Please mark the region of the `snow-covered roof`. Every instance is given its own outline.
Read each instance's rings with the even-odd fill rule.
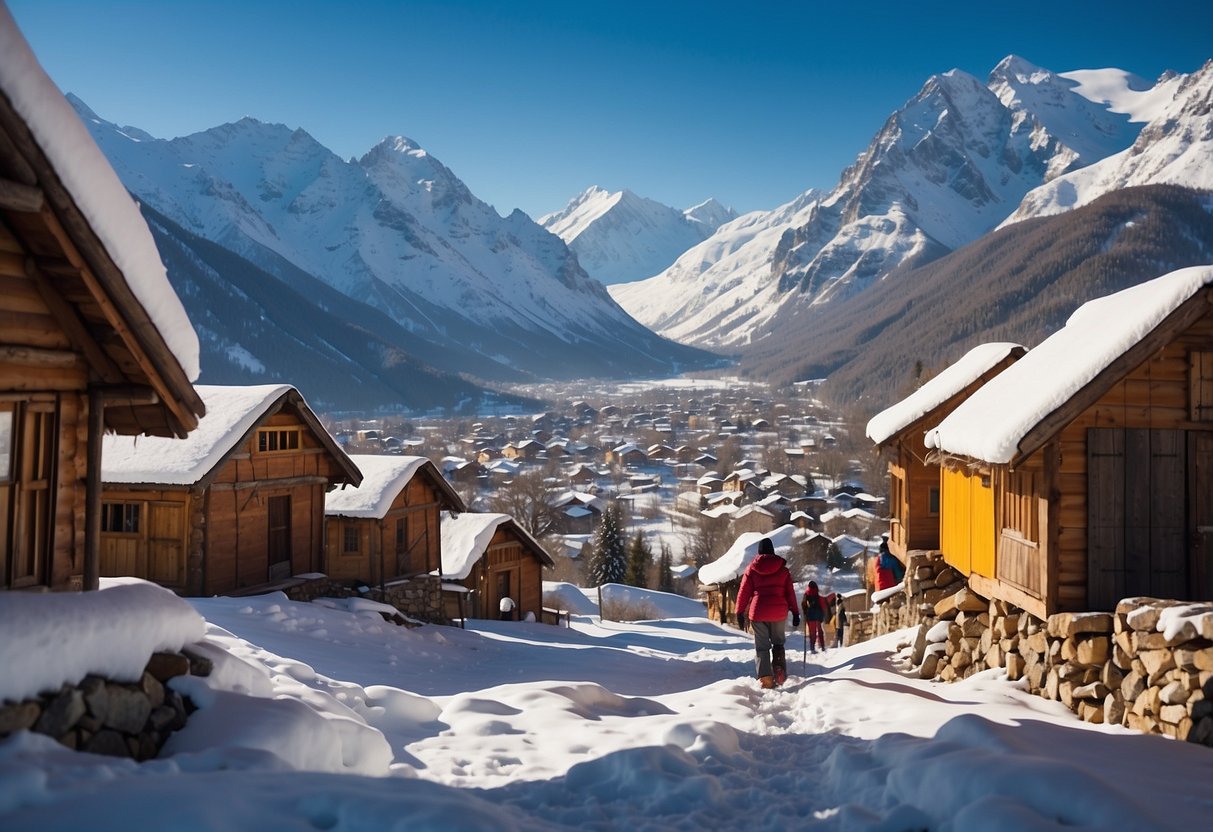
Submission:
[[[754,532],[746,532],[737,537],[732,546],[718,559],[701,567],[699,571],[699,581],[704,584],[716,584],[725,583],[739,576],[756,556],[759,541],[763,538],[770,538],[777,553],[786,558],[794,542],[797,530],[795,526],[786,524],[768,533]]]
[[[197,379],[200,371],[199,343],[195,330],[169,280],[150,231],[137,206],[65,97],[43,70],[6,7],[0,5],[0,87],[22,119],[73,200],[191,382]]]
[[[1085,303],[1072,314],[1065,326],[971,395],[925,437],[927,446],[949,453],[998,464],[1010,463],[1016,456],[1021,440],[1041,421],[1064,404],[1116,360],[1144,338],[1170,314],[1201,289],[1213,283],[1213,265],[1181,269],[1114,294]]]
[[[385,516],[397,495],[404,489],[414,476],[429,460],[425,457],[401,455],[350,455],[353,461],[363,473],[363,481],[356,487],[348,485],[329,492],[325,495],[325,515],[380,519]]]
[[[534,539],[507,514],[465,512],[455,515],[444,513],[440,524],[442,574],[445,579],[462,580],[467,578],[475,565],[486,551],[497,529],[504,524],[509,524],[522,543],[546,565],[553,565],[551,558]]]
[[[866,434],[875,444],[880,445],[902,430],[961,392],[1004,359],[1023,348],[1013,343],[998,342],[976,346],[950,366],[928,381],[903,400],[872,417],[867,425]]]
[[[199,385],[195,387],[206,407],[206,415],[199,420],[198,427],[185,438],[109,435],[103,438],[101,479],[108,483],[151,483],[175,485],[190,485],[198,482],[220,462],[278,399],[295,389],[291,385],[221,386]]]
[[[476,563],[484,554],[497,528],[511,519],[509,515],[494,513],[478,513],[466,512],[454,516],[444,513],[441,520],[441,551],[442,573],[444,578],[462,580],[468,577]]]

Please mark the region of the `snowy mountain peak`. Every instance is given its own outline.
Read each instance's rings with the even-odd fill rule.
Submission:
[[[641,321],[670,338],[714,348],[770,350],[782,325],[803,326],[815,307],[883,285],[883,280],[968,243],[997,227],[1032,188],[1129,147],[1137,135],[1136,115],[1156,100],[1156,92],[1125,94],[1142,86],[1128,74],[1103,71],[1059,75],[1016,55],[1007,55],[984,81],[957,68],[928,78],[918,92],[892,115],[827,196],[732,221],[661,274],[636,286],[612,287],[612,295]]]
[[[715,229],[738,217],[736,211],[724,205],[714,198],[708,198],[707,200],[684,210],[684,216],[693,221]]]
[[[648,277],[665,269],[682,253],[712,234],[721,224],[736,215],[712,199],[684,212],[638,195],[626,189],[613,193],[594,185],[575,196],[562,210],[540,217],[539,224],[563,239],[576,254],[581,265],[590,275],[604,284],[627,282]]]

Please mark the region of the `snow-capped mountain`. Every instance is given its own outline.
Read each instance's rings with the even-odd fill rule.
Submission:
[[[479,199],[442,163],[407,138],[389,136],[358,160],[342,160],[303,131],[248,118],[185,137],[165,141],[104,121],[76,99],[71,100],[124,183],[136,196],[190,232],[224,246],[281,279],[288,266],[317,277],[348,296],[382,311],[436,352],[457,347],[478,357],[461,371],[481,377],[611,375],[669,371],[679,365],[703,363],[704,355],[658,338],[627,315],[580,266],[565,244],[517,210],[505,218]]]
[[[1090,203],[1102,195],[1128,187],[1152,184],[1173,184],[1200,189],[1213,189],[1213,59],[1196,72],[1184,76],[1168,75],[1153,87],[1131,78],[1122,78],[1115,70],[1066,74],[1093,98],[1105,99],[1115,111],[1124,113],[1141,128],[1131,145],[1089,166],[1053,179],[1028,193],[1005,225],[1031,217],[1053,215]]]
[[[568,203],[562,210],[540,217],[539,224],[565,241],[576,254],[581,265],[591,276],[608,285],[650,277],[666,269],[684,251],[708,237],[722,224],[735,217],[736,213],[712,198],[683,212],[625,190],[610,192],[592,185]]]
[[[611,287],[612,296],[644,323],[670,338],[703,346],[739,349],[771,337],[779,326],[832,300],[866,290],[889,274],[928,262],[989,232],[1011,213],[1029,191],[1055,178],[1129,147],[1139,130],[1132,117],[1096,94],[1099,84],[1055,74],[1012,55],[998,64],[985,82],[956,69],[929,79],[917,95],[894,113],[829,195],[807,194],[767,215],[745,217],[721,227],[715,236],[688,251],[663,273],[640,283]],[[1120,73],[1124,88],[1141,87],[1139,80]],[[763,232],[737,237],[742,223],[751,229],[762,228]]]

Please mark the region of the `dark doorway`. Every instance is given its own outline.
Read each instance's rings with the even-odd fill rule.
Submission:
[[[287,496],[268,497],[268,544],[269,580],[278,580],[288,577],[292,574],[291,562],[292,558],[291,543],[291,497]]]

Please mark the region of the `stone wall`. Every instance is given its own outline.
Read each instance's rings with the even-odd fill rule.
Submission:
[[[1024,680],[1027,691],[1064,704],[1087,722],[1116,724],[1213,746],[1213,606],[1147,598],[1122,599],[1114,613],[1058,613],[1044,621],[1005,601],[987,599],[968,589],[961,577],[937,557],[926,556],[921,562],[912,556],[904,591],[881,602],[872,617],[872,637],[914,625],[919,626],[911,658],[921,678],[954,681],[988,669],[1004,668],[1009,681]],[[863,640],[857,626],[855,640]]]
[[[450,623],[444,612],[441,588],[441,579],[431,575],[419,575],[408,580],[386,585],[381,593],[378,587],[373,588],[366,594],[372,599],[394,606],[406,616],[423,621],[440,624]]]
[[[0,704],[0,739],[22,729],[50,736],[68,748],[143,761],[156,757],[170,735],[185,726],[189,714],[196,710],[190,700],[165,686],[171,678],[185,675],[208,676],[212,668],[210,660],[186,649],[181,653],[157,653],[152,655],[138,682],[118,682],[91,675],[76,685],[65,685],[61,688],[21,702]]]
[[[323,597],[334,598],[364,597],[395,607],[402,614],[389,619],[396,623],[414,627],[419,621],[440,624],[450,624],[444,612],[441,594],[441,581],[437,576],[423,575],[385,585],[382,590],[377,586],[367,588],[364,592],[346,582],[339,581],[320,574],[312,576],[294,578],[278,587],[293,601],[310,602]]]

